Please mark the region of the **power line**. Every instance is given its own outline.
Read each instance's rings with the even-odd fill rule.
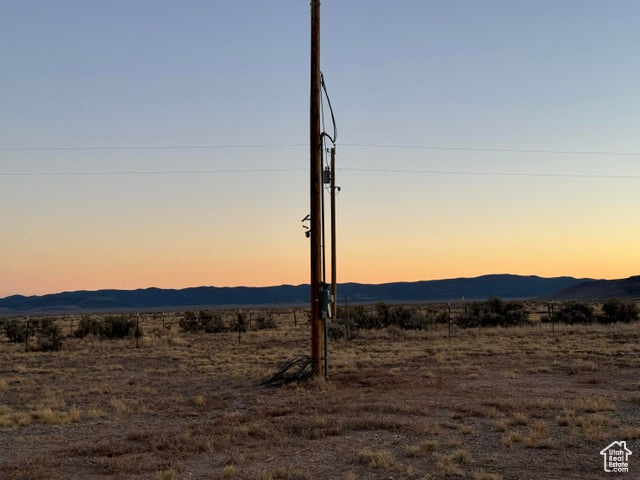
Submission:
[[[8,147],[0,147],[0,151],[97,151],[139,150],[188,150],[243,149],[289,148],[297,148],[308,147],[308,144],[221,144],[219,145],[150,145],[128,146],[120,145],[98,146],[30,146]]]
[[[506,153],[522,153],[545,154],[578,155],[626,156],[640,156],[640,152],[601,151],[569,150],[536,149],[516,148],[477,147],[445,146],[423,145],[382,144],[342,143],[341,146],[346,147],[371,148],[387,149],[424,150],[451,151],[464,151],[483,152]]]
[[[308,144],[229,144],[209,145],[205,144],[197,145],[145,145],[133,146],[119,145],[97,146],[32,146],[0,147],[0,151],[78,151],[161,150],[209,150],[242,149],[296,148],[308,148]],[[640,156],[640,152],[606,151],[574,150],[537,149],[517,148],[479,147],[428,145],[390,144],[340,143],[341,147],[362,148],[416,150],[457,151],[508,153],[576,155],[613,156]]]
[[[640,179],[640,175],[590,174],[575,174],[520,172],[475,171],[465,171],[431,170],[409,169],[368,168],[345,168],[338,171],[367,172],[390,173],[413,174],[438,175],[461,175],[484,176],[528,177],[557,178],[568,178],[621,179]]]
[[[256,168],[252,169],[216,169],[194,170],[144,170],[134,171],[130,170],[110,171],[78,171],[56,172],[0,172],[0,177],[50,177],[73,176],[107,176],[130,175],[192,175],[225,174],[266,173],[299,172],[304,172],[308,170],[301,168]],[[593,174],[559,173],[511,172],[487,171],[442,170],[409,169],[389,168],[340,168],[337,172],[376,173],[404,174],[443,175],[455,175],[513,177],[566,178],[601,179],[640,179],[640,175],[628,174]]]
[[[0,172],[0,176],[15,177],[58,176],[106,176],[129,175],[187,175],[241,173],[259,173],[280,172],[307,171],[306,169],[298,168],[255,168],[251,169],[217,169],[195,170],[141,170],[135,171],[131,170],[109,171],[69,171],[47,172]]]

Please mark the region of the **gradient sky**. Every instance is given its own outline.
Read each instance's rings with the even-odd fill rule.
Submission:
[[[309,0],[68,1],[10,0],[0,4],[0,220],[0,295],[49,293],[79,289],[297,284],[308,282],[309,245],[299,221],[309,212],[308,173]],[[428,1],[323,0],[322,7],[322,67],[340,130],[337,150],[339,281],[377,282],[449,278],[504,273],[603,278],[621,278],[640,273],[640,133],[640,3],[634,0]]]

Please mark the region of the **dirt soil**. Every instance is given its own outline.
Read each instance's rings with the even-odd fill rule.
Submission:
[[[575,327],[528,326],[505,329],[455,330],[450,339],[446,327],[406,332],[395,329],[363,331],[353,341],[338,340],[330,343],[329,379],[269,389],[260,384],[288,357],[308,351],[309,326],[280,313],[275,330],[249,331],[238,341],[237,333],[187,334],[146,320],[140,348],[136,349],[133,340],[66,339],[61,352],[24,352],[24,346],[0,342],[0,478],[8,480],[105,479],[444,479],[465,478],[485,480],[640,478],[640,421],[640,324]],[[600,451],[612,442],[624,440],[631,452],[628,474],[605,474]]]

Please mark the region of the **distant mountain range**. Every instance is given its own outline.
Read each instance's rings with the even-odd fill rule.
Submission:
[[[393,302],[426,302],[472,300],[485,299],[494,295],[504,299],[550,298],[561,299],[624,297],[640,297],[640,276],[619,280],[598,280],[563,277],[546,278],[505,274],[443,280],[373,284],[347,283],[338,285],[339,302],[343,303],[345,294],[352,303]],[[177,290],[153,288],[133,290],[108,290],[67,292],[40,296],[26,296],[16,295],[0,299],[0,314],[6,315],[30,313],[66,313],[96,311],[119,311],[199,308],[233,306],[282,305],[303,305],[309,303],[309,285],[282,285],[267,287],[196,287]]]

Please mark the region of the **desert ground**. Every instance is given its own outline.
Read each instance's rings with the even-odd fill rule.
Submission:
[[[425,330],[377,329],[359,331],[355,339],[329,341],[329,377],[270,389],[262,384],[288,357],[309,352],[309,327],[301,309],[294,320],[292,309],[270,309],[276,328],[238,333],[186,333],[178,327],[179,312],[141,316],[143,334],[136,349],[134,337],[106,341],[92,335],[81,338],[66,336],[60,351],[43,352],[25,351],[25,345],[0,340],[0,478],[7,480],[190,479],[467,479],[486,480],[638,478],[640,470],[640,430],[640,324],[554,325],[538,323],[507,328],[454,328],[450,335],[447,325],[432,325]],[[600,451],[614,441],[625,440],[631,452],[628,474],[604,473]],[[72,319],[58,319],[64,334],[73,332]]]

